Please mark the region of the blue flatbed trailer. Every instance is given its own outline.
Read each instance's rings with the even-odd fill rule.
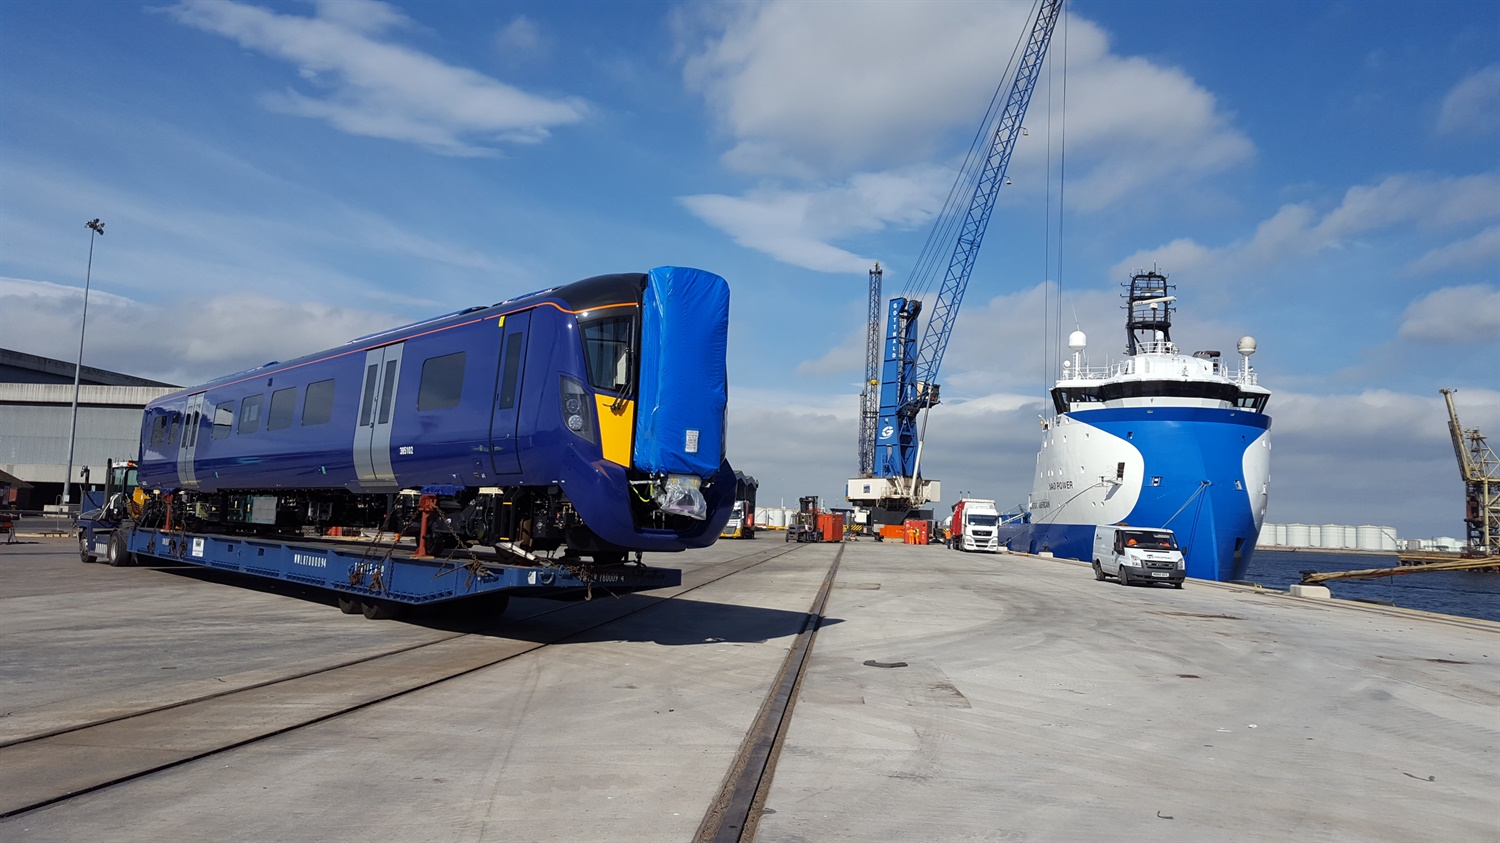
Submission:
[[[341,609],[347,613],[363,612],[367,617],[394,617],[403,606],[424,606],[489,597],[502,599],[502,604],[489,603],[493,615],[503,610],[503,599],[511,596],[556,599],[580,599],[592,596],[593,590],[616,594],[676,586],[681,584],[681,570],[628,564],[599,569],[575,565],[517,565],[495,561],[489,553],[459,551],[445,558],[413,556],[411,547],[381,545],[358,539],[290,541],[266,537],[217,535],[125,527],[125,545],[136,560],[150,558],[191,564],[326,589],[336,594]]]
[[[126,499],[134,489],[134,463],[111,464],[104,506],[80,514],[77,524],[81,560],[89,563],[101,558],[114,566],[130,565],[149,559],[183,563],[319,588],[335,593],[341,611],[377,618],[393,617],[404,607],[463,602],[498,616],[509,596],[567,599],[589,598],[595,588],[612,595],[681,585],[681,570],[625,563],[604,567],[543,558],[517,551],[514,556],[487,549],[455,549],[439,557],[416,555],[417,546],[409,541],[207,533],[142,527],[132,519]]]
[[[373,544],[367,540],[314,540],[291,542],[274,538],[230,536],[137,528],[128,531],[127,547],[137,557],[151,557],[324,588],[346,597],[412,605],[426,605],[490,594],[554,598],[583,597],[595,587],[618,593],[677,586],[681,583],[681,570],[624,565],[599,570],[576,565],[558,566],[506,564],[460,550],[445,558],[412,556],[410,547]]]

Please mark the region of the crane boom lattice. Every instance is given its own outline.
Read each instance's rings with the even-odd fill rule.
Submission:
[[[1462,479],[1465,484],[1465,518],[1466,532],[1465,555],[1479,557],[1500,556],[1500,458],[1478,429],[1465,430],[1460,423],[1452,396],[1454,390],[1442,388],[1449,414],[1449,428]]]
[[[858,442],[859,476],[868,479],[874,475],[876,436],[879,411],[879,380],[882,342],[881,329],[882,306],[881,301],[883,272],[878,261],[869,272],[869,285],[866,360],[863,388],[861,394],[859,437]]]

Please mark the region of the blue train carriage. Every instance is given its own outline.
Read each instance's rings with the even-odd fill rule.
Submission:
[[[174,393],[151,403],[144,413],[138,469],[140,506],[118,550],[302,581],[347,592],[340,605],[432,602],[492,590],[526,589],[549,595],[598,582],[620,592],[673,584],[642,564],[642,552],[674,552],[713,544],[731,513],[736,480],[725,455],[728,286],[722,277],[697,269],[662,267],[647,272],[600,276],[360,338],[317,354],[264,366]],[[393,556],[402,565],[465,566],[488,577],[454,576],[454,585],[428,589],[397,586],[394,572],[369,563],[370,554],[322,537],[351,533],[412,536],[420,552]]]

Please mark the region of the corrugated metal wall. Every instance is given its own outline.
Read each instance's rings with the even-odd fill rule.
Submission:
[[[73,389],[72,385],[0,384],[0,469],[28,482],[62,483],[67,464]],[[77,467],[87,466],[100,478],[107,459],[132,459],[137,457],[142,410],[147,402],[175,390],[169,388],[80,386],[74,457],[74,482],[78,481]]]

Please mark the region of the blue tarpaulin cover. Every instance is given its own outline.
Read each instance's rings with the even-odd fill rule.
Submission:
[[[642,304],[642,342],[635,443],[632,460],[637,468],[654,473],[692,474],[707,479],[717,472],[723,458],[727,378],[726,364],[729,297],[728,284],[722,277],[702,270],[678,267],[660,267],[650,270]]]

